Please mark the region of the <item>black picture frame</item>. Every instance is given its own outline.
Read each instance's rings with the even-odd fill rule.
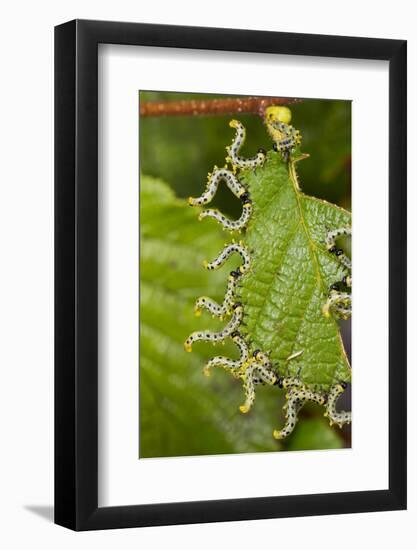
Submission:
[[[269,518],[395,510],[406,509],[406,41],[212,28],[204,28],[96,21],[76,20],[55,27],[55,392],[55,523],[76,530],[86,530]],[[389,489],[383,490],[254,498],[110,507],[98,507],[98,314],[98,44],[136,45],[377,60],[387,60],[389,64]]]

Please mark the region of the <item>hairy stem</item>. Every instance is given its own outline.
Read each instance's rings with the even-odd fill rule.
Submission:
[[[266,108],[272,105],[286,105],[300,102],[300,99],[275,97],[233,97],[235,98],[217,99],[189,100],[185,100],[162,102],[140,102],[140,115],[148,117],[151,116],[185,116],[220,115],[242,113],[254,114],[263,116]]]

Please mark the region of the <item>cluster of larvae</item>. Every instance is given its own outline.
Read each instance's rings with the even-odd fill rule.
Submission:
[[[276,385],[286,391],[285,424],[283,428],[273,430],[273,436],[277,439],[283,439],[292,432],[297,422],[299,412],[307,401],[314,402],[325,407],[325,414],[331,424],[343,425],[351,422],[351,412],[337,411],[336,402],[347,386],[344,382],[334,384],[326,394],[309,389],[301,380],[295,377],[279,377],[266,352],[256,349],[251,351],[248,338],[242,336],[239,330],[244,314],[244,305],[235,298],[239,283],[251,267],[251,256],[243,241],[237,242],[233,241],[226,245],[217,258],[204,266],[209,270],[219,269],[232,254],[238,254],[242,260],[240,266],[229,274],[225,296],[221,304],[206,296],[199,297],[195,305],[195,315],[201,315],[202,310],[206,310],[214,316],[229,321],[220,332],[207,331],[193,332],[184,343],[185,350],[190,352],[194,342],[203,341],[218,343],[230,337],[239,350],[240,356],[237,360],[222,356],[214,356],[203,369],[207,376],[213,367],[221,367],[243,382],[245,401],[240,407],[241,413],[247,413],[251,408],[255,399],[255,389],[257,385]],[[215,195],[222,181],[242,203],[242,214],[237,220],[231,220],[216,209],[205,209],[200,214],[199,219],[209,217],[214,218],[226,230],[233,232],[245,230],[256,206],[252,202],[249,191],[242,184],[238,176],[239,170],[254,170],[263,166],[266,160],[266,150],[260,149],[253,157],[245,158],[239,154],[244,141],[246,132],[244,126],[238,120],[232,120],[229,125],[235,129],[235,136],[231,145],[227,147],[226,165],[222,169],[215,166],[213,172],[209,173],[206,187],[202,195],[196,198],[189,197],[189,205],[194,206],[204,206],[211,202]],[[327,233],[326,242],[328,252],[335,255],[348,272],[341,282],[331,285],[327,299],[323,306],[323,314],[327,316],[331,314],[338,318],[347,319],[351,313],[351,261],[335,243],[341,236],[350,235],[351,230],[348,226]],[[294,164],[300,159],[293,156],[301,142],[301,133],[290,125],[291,113],[287,107],[277,106],[266,109],[264,121],[274,144],[273,148],[289,166],[289,173],[295,173]]]

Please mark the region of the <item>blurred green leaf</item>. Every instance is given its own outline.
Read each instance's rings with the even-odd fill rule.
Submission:
[[[303,450],[330,449],[337,449],[342,447],[342,440],[336,430],[330,427],[324,419],[307,419],[301,419],[295,429],[287,448],[288,451]]]

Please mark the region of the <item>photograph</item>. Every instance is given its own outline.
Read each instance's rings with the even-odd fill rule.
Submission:
[[[279,97],[244,96],[139,90],[139,224],[140,228],[139,357],[139,459],[222,454],[346,449],[351,447],[351,420],[352,367],[351,363],[352,267],[351,240],[351,100]]]
[[[186,1],[148,3],[124,2],[25,0],[4,4],[1,129],[5,135],[2,162],[2,298],[2,391],[1,516],[0,547],[6,550],[92,550],[192,550],[252,549],[271,544],[293,550],[320,550],[333,544],[340,550],[356,550],[369,540],[380,550],[409,549],[416,538],[417,500],[415,464],[417,460],[417,400],[411,395],[417,384],[417,309],[417,215],[417,164],[412,153],[417,150],[417,101],[417,71],[417,35],[410,1],[384,5],[361,2],[337,9],[322,0],[293,5],[271,2],[253,6],[215,0],[197,7]]]

